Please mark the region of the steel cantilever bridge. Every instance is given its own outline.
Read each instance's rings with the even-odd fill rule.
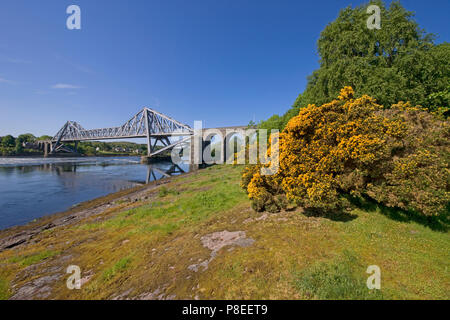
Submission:
[[[155,110],[145,107],[132,118],[120,127],[115,127],[85,130],[81,125],[74,121],[68,121],[64,125],[50,141],[40,142],[37,148],[44,149],[45,155],[61,152],[72,153],[77,151],[77,146],[79,141],[138,138],[146,138],[148,149],[147,160],[152,157],[160,153],[173,148],[178,145],[185,143],[190,143],[191,147],[191,164],[195,156],[193,149],[194,130],[191,127]],[[224,141],[234,133],[247,128],[246,126],[236,126],[232,127],[227,127],[204,129],[203,130],[211,130],[221,135]],[[223,162],[226,156],[226,145],[224,142],[222,151],[220,152]],[[75,143],[75,150],[66,145],[68,143]],[[176,141],[171,140],[168,138],[177,136],[181,138]],[[158,142],[161,142],[162,148],[156,148]],[[208,138],[211,134],[204,133]],[[201,139],[205,138],[202,133]],[[200,152],[204,149],[203,145]]]
[[[44,148],[45,154],[49,153],[52,154],[59,152],[76,152],[77,145],[79,141],[118,139],[143,138],[147,138],[148,153],[148,157],[150,157],[172,148],[181,143],[187,142],[190,139],[194,132],[192,128],[168,116],[149,108],[145,107],[132,118],[120,127],[115,127],[85,130],[79,123],[72,121],[67,121],[64,125]],[[168,138],[174,136],[186,137],[174,142]],[[75,150],[73,150],[63,143],[75,143]],[[163,147],[156,150],[156,146],[158,142],[162,143]],[[152,138],[154,141],[152,145]]]

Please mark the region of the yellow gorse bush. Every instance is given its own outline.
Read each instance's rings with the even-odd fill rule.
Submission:
[[[270,176],[260,176],[258,166],[247,167],[243,172],[242,187],[246,189],[255,209],[274,211],[279,210],[286,205],[286,199],[292,203],[306,207],[321,209],[334,209],[343,205],[343,195],[348,194],[355,196],[369,196],[390,206],[416,210],[428,215],[436,214],[444,210],[449,201],[449,171],[448,167],[449,149],[449,126],[447,121],[442,121],[423,111],[422,107],[411,107],[409,103],[400,102],[387,111],[372,98],[366,95],[355,99],[352,87],[344,87],[337,99],[320,106],[312,105],[300,110],[299,114],[291,119],[280,136],[279,154],[280,168],[277,174]]]

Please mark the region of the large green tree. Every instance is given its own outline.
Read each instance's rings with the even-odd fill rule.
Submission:
[[[41,136],[37,138],[36,139],[40,141],[45,140],[51,140],[52,138],[53,137],[48,135],[45,135]]]
[[[36,137],[32,134],[28,133],[29,134],[22,134],[17,137],[15,145],[15,150],[16,154],[20,154],[24,152],[24,150],[23,143],[36,141]]]
[[[367,29],[367,21],[370,15],[366,12],[369,4],[359,6],[355,8],[348,7],[340,11],[336,20],[328,24],[321,33],[318,42],[318,52],[320,59],[320,67],[309,76],[306,90],[301,94],[288,113],[278,118],[272,118],[260,125],[265,128],[270,127],[282,129],[293,114],[297,114],[299,108],[312,104],[319,105],[331,100],[338,95],[340,89],[346,86],[353,87],[357,96],[367,94],[375,98],[377,102],[387,108],[400,101],[409,101],[414,105],[420,105],[432,111],[448,112],[450,105],[450,43],[435,45],[433,41],[434,35],[428,34],[420,28],[413,18],[413,13],[408,11],[397,1],[392,2],[388,8],[382,1],[373,1],[369,3],[378,5],[381,10],[381,29]]]
[[[3,137],[2,136],[1,142],[1,146],[4,148],[11,148],[15,147],[15,139],[12,135],[8,135]]]
[[[408,11],[398,2],[392,2],[388,8],[380,1],[374,1],[381,9],[381,29],[368,29],[366,23],[369,16],[366,11],[368,5],[363,5],[353,9],[349,7],[342,10],[337,19],[328,25],[322,32],[318,41],[318,51],[320,58],[320,68],[310,76],[305,94],[305,102],[319,104],[328,101],[337,94],[342,87],[348,85],[354,88],[357,94],[368,94],[376,98],[379,103],[387,107],[400,101],[409,101],[414,105],[421,105],[434,111],[439,107],[449,107],[449,101],[436,101],[444,105],[430,105],[430,95],[445,90],[450,80],[450,48],[448,43],[437,46],[433,44],[433,35],[425,33],[413,19],[413,13]]]
[[[36,141],[36,137],[32,134],[30,133],[26,133],[28,134],[22,134],[17,137],[16,142],[16,143],[19,142],[23,143],[24,142],[32,142]]]

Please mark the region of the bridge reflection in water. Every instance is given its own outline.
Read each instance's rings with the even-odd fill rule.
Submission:
[[[102,168],[118,166],[127,166],[132,164],[119,164],[97,163],[78,163],[69,162],[65,163],[51,163],[29,166],[0,167],[0,171],[8,171],[23,174],[29,173],[35,171],[47,172],[56,175],[65,186],[73,186],[79,179],[77,173],[81,168],[81,173],[84,173],[88,171],[93,171],[93,176],[89,178],[92,185],[92,179],[96,178],[97,170],[87,169],[90,167],[98,167]],[[135,177],[120,179],[124,183],[128,182],[134,184],[147,184],[151,182],[188,172],[188,166],[184,169],[179,165],[167,162],[163,162],[159,163],[154,163],[146,165],[140,164],[135,166],[142,167],[146,167],[146,173],[145,178],[141,173],[142,178],[132,179]],[[84,179],[80,179],[85,183],[88,182]],[[111,183],[112,185],[116,185],[116,183]],[[130,186],[124,186],[125,188]]]
[[[172,164],[169,169],[164,170],[164,169],[159,168],[155,165],[153,164],[149,164],[151,165],[148,165],[146,182],[144,183],[148,184],[149,182],[169,177],[175,175],[181,174],[186,172],[181,167],[176,164]],[[156,174],[160,175],[159,179]]]

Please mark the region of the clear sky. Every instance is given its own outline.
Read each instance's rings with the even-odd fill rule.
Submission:
[[[26,133],[54,135],[67,120],[75,120],[87,129],[120,125],[130,118],[144,106],[149,106],[191,126],[195,120],[203,120],[206,127],[245,125],[251,120],[259,121],[277,113],[282,114],[291,106],[298,94],[304,90],[307,76],[318,67],[316,43],[321,31],[328,23],[336,18],[340,9],[349,5],[355,6],[367,1],[331,0],[324,1],[202,0],[181,1],[107,0],[0,0],[0,135]],[[403,5],[409,10],[416,12],[416,19],[421,27],[439,36],[437,42],[450,41],[449,19],[450,0],[403,0]],[[71,3],[81,7],[81,30],[68,30],[66,26],[66,9]]]

